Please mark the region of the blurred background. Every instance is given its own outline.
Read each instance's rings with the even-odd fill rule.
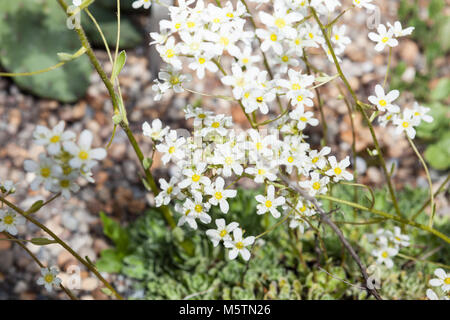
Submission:
[[[154,203],[152,195],[147,192],[140,181],[141,169],[134,153],[122,131],[118,130],[105,160],[94,170],[95,184],[86,184],[68,201],[58,199],[36,214],[37,218],[67,242],[81,255],[100,262],[100,268],[123,294],[137,298],[184,298],[195,292],[206,298],[228,297],[224,290],[215,296],[215,281],[206,284],[203,278],[173,275],[174,270],[186,269],[203,262],[182,260],[167,265],[168,271],[162,265],[149,273],[149,259],[164,259],[158,252],[166,241],[162,221],[151,218],[142,220],[141,215],[152,217],[159,214],[148,211]],[[32,134],[37,124],[53,127],[61,120],[66,121],[67,127],[78,133],[87,128],[94,132],[94,146],[106,146],[112,135],[112,106],[107,91],[85,56],[51,72],[33,77],[0,78],[0,180],[14,180],[18,190],[11,198],[19,207],[26,208],[39,199],[49,198],[50,194],[43,190],[33,192],[28,188],[33,176],[23,172],[24,159],[36,159],[43,148],[32,144]],[[439,186],[447,177],[450,166],[450,54],[450,2],[446,0],[375,0],[380,9],[381,23],[401,21],[403,26],[415,26],[414,35],[402,39],[399,46],[393,50],[390,88],[402,91],[399,106],[411,106],[416,101],[431,108],[434,122],[420,126],[416,141],[430,168],[434,185]],[[121,47],[127,51],[127,63],[119,78],[131,126],[144,152],[150,154],[152,144],[141,135],[142,122],[158,118],[173,128],[190,128],[191,124],[184,120],[183,107],[189,103],[200,105],[215,112],[231,114],[237,126],[249,127],[239,107],[222,100],[206,99],[188,92],[175,95],[167,93],[161,101],[154,101],[151,86],[160,68],[160,60],[150,42],[149,32],[158,31],[158,21],[168,14],[164,7],[153,5],[151,10],[136,11],[131,8],[132,0],[122,0]],[[17,0],[13,6],[9,0],[0,0],[0,70],[4,72],[23,72],[41,69],[58,63],[57,52],[75,52],[80,46],[76,34],[65,27],[65,16],[54,0]],[[387,51],[380,54],[374,51],[374,45],[367,37],[371,21],[365,10],[352,10],[344,15],[341,22],[348,26],[347,31],[352,41],[344,53],[342,67],[361,100],[365,101],[376,84],[383,82],[387,64]],[[44,288],[36,285],[39,269],[21,248],[8,241],[0,241],[0,299],[54,299],[65,298],[62,292],[47,293]],[[398,190],[407,190],[406,201],[421,202],[427,197],[427,180],[422,167],[405,138],[393,135],[393,128],[377,128],[376,132],[389,164],[396,163],[393,179]],[[339,159],[351,153],[352,133],[346,105],[336,97],[340,94],[335,86],[326,85],[320,88],[328,124],[328,144]],[[374,148],[370,135],[360,116],[355,115],[359,182],[376,188],[384,185],[383,173],[365,150]],[[115,44],[116,30],[115,1],[96,0],[90,9],[99,22],[111,47]],[[77,263],[66,251],[55,245],[39,247],[29,244],[29,249],[42,260],[65,271]],[[108,299],[92,275],[81,269],[81,287],[77,294],[84,299]],[[100,60],[108,74],[112,67],[93,24],[83,15],[82,22]],[[194,91],[230,94],[215,75],[207,72],[206,79],[189,83]],[[443,192],[436,198],[437,214],[441,216],[449,213],[448,192]],[[320,125],[307,131],[312,146],[319,147],[323,130]],[[281,298],[282,287],[278,268],[274,273],[275,288],[265,284],[263,294],[277,292]],[[168,176],[168,168],[162,165],[157,154],[152,168],[156,178]],[[236,211],[246,211],[242,203],[251,203],[251,193],[245,193],[240,203],[235,204]],[[320,69],[326,69],[327,59],[315,55],[311,62]],[[26,224],[26,237],[43,237],[33,225]],[[158,288],[157,276],[163,272],[171,274],[163,287]],[[230,297],[248,297],[236,289],[230,289]],[[249,190],[254,188],[251,182],[243,180],[240,186]],[[133,226],[133,230],[120,228],[118,224]],[[342,1],[345,9],[352,1]],[[154,227],[151,232],[145,230],[150,225]],[[348,293],[330,297],[338,298]]]

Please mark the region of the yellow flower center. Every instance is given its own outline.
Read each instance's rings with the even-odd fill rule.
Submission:
[[[225,37],[221,37],[220,40],[221,44],[225,45],[223,46],[228,46],[230,41],[229,42],[229,38]]]
[[[309,34],[308,34],[311,39],[315,38],[314,37],[314,34],[310,32]]]
[[[167,188],[166,192],[167,194],[171,194],[173,190],[173,187],[171,186]]]
[[[272,202],[269,200],[268,199],[265,203],[265,206],[268,208],[272,207]]]
[[[225,162],[227,165],[231,165],[233,161],[232,157],[227,157],[225,158]]]
[[[290,158],[289,156],[287,160],[290,164],[291,163],[295,160],[294,159],[291,155]]]
[[[387,258],[389,256],[387,252],[385,251],[383,251],[381,255],[383,258]]]
[[[83,160],[87,160],[89,158],[89,154],[85,151],[80,151],[78,155],[79,158]]]
[[[388,37],[384,37],[380,40],[384,43],[385,43],[390,39]]]
[[[172,76],[170,80],[170,83],[173,85],[175,85],[179,83],[180,81],[179,77],[177,76]],[[154,133],[157,134],[157,132]]]
[[[283,55],[285,56],[282,56],[281,60],[286,63],[287,62],[289,61],[289,57],[287,55]]]
[[[203,119],[207,118],[206,117],[206,115],[204,114],[200,114],[199,113],[198,118]]]
[[[47,274],[44,278],[45,282],[50,283],[52,283],[54,278],[55,277],[51,274]]]
[[[257,97],[256,100],[258,103],[262,103],[263,101],[263,97]]]
[[[249,61],[249,59],[247,58],[243,58],[242,61],[243,64],[247,64]]]
[[[295,84],[292,84],[291,89],[296,91],[301,90],[301,86],[297,83],[293,83]]]
[[[188,28],[192,28],[195,27],[195,22],[189,21],[191,22],[187,22],[187,26]]]
[[[312,163],[316,163],[319,159],[318,157],[315,157],[312,159]]]
[[[249,91],[248,93],[247,91],[244,95],[244,98],[248,99],[250,95]]]
[[[223,230],[219,233],[219,234],[221,238],[222,238],[227,235],[227,231],[225,229]]]
[[[230,12],[225,15],[229,18],[233,18],[234,16],[234,14]]]
[[[334,170],[334,172],[336,175],[340,175],[342,173],[342,169],[338,167],[337,166]]]
[[[221,192],[217,192],[215,193],[215,197],[217,200],[221,200],[223,197],[222,193]]]
[[[303,206],[300,210],[301,212],[305,212],[307,208],[306,207],[304,204]]]
[[[402,127],[407,128],[409,127],[409,123],[405,121],[402,123]]]
[[[202,205],[198,204],[195,206],[195,211],[199,213],[202,212],[203,208]]]
[[[51,172],[50,168],[44,167],[46,168],[41,168],[40,172],[42,177],[46,178],[50,176]]]
[[[61,180],[60,182],[60,186],[63,188],[68,188],[70,185],[70,181],[68,180]]]
[[[170,147],[168,151],[170,153],[168,154],[173,154],[175,151],[175,147],[171,146],[173,147]]]
[[[220,23],[220,18],[217,18],[213,19],[213,22],[216,23]]]
[[[176,29],[178,29],[182,26],[181,25],[180,23],[176,23],[175,26]]]
[[[170,49],[169,48],[166,52],[166,56],[167,58],[171,58],[174,57],[175,53],[174,50]]]
[[[262,143],[261,142],[257,142],[256,144],[256,148],[258,151],[262,149]]]
[[[286,26],[286,22],[285,20],[281,18],[277,18],[274,23],[277,27],[281,29],[285,27]]]
[[[321,186],[319,182],[314,182],[312,186],[314,190],[319,190]]]
[[[258,169],[258,175],[264,175],[266,171],[263,169]]]
[[[384,106],[388,105],[387,104],[386,100],[382,99],[379,101],[379,104],[384,107]]]
[[[198,61],[200,64],[204,64],[206,62],[205,58],[201,57],[198,59]]]
[[[447,277],[444,281],[444,282],[446,285],[450,285],[450,277]]]
[[[201,177],[199,176],[201,175],[195,174],[191,177],[192,179],[192,181],[197,182],[199,181]]]
[[[301,102],[302,100],[303,102],[303,97],[304,96],[301,95],[297,96],[297,101]],[[303,121],[307,121],[306,120],[305,116],[304,118],[303,116],[302,119],[305,119],[305,120],[301,120]]]
[[[214,128],[219,128],[220,127],[220,123],[218,122],[214,122],[210,125]]]
[[[336,40],[339,40],[340,38],[340,36],[336,34],[335,37]]]
[[[243,242],[237,242],[235,246],[236,246],[236,248],[240,250],[244,248],[244,246]]]
[[[298,45],[301,43],[301,40],[297,38],[297,40],[296,38],[294,42],[297,46]]]
[[[10,215],[8,215],[3,218],[3,222],[8,225],[9,225],[13,224],[14,220],[14,217]]]
[[[50,142],[55,143],[59,142],[60,140],[60,136],[56,135],[54,136],[50,139]]]
[[[270,40],[273,41],[277,41],[277,35],[275,34],[271,34],[270,36]]]

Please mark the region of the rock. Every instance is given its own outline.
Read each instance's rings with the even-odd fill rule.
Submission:
[[[400,51],[399,54],[402,60],[406,62],[409,65],[415,65],[419,55],[419,49],[417,44],[411,40],[407,39],[403,39],[400,47]]]
[[[8,249],[10,249],[12,245],[11,241],[5,240],[2,239],[9,239],[2,233],[0,233],[0,251],[10,250]]]

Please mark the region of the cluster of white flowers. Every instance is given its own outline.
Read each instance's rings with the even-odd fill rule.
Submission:
[[[37,162],[30,160],[25,160],[24,165],[24,169],[28,172],[34,173],[35,177],[31,184],[31,190],[37,190],[42,184],[49,192],[60,193],[69,200],[71,192],[77,192],[80,188],[77,182],[78,177],[83,177],[90,182],[94,182],[91,170],[98,162],[106,157],[106,150],[102,148],[91,148],[93,136],[89,130],[85,130],[81,133],[77,143],[75,142],[76,136],[74,132],[68,130],[64,131],[65,124],[62,120],[52,129],[42,126],[37,126],[34,135],[34,142],[45,147],[47,153],[41,153]]]
[[[156,119],[150,124],[146,122],[142,125],[144,135],[151,138],[156,145],[156,150],[162,154],[162,161],[165,166],[171,161],[176,167],[170,181],[159,179],[161,190],[155,200],[157,206],[166,205],[172,200],[179,200],[175,205],[175,210],[181,214],[178,225],[186,224],[193,229],[197,229],[197,220],[207,225],[213,220],[209,214],[211,206],[218,206],[223,214],[227,214],[229,210],[228,199],[236,196],[236,191],[226,186],[225,179],[235,180],[245,177],[253,179],[257,183],[268,184],[266,195],[256,195],[257,214],[270,213],[275,219],[280,218],[281,214],[296,211],[289,226],[303,230],[305,226],[302,216],[310,216],[316,214],[313,206],[308,202],[286,192],[277,194],[274,184],[278,175],[284,171],[294,173],[304,178],[299,184],[312,195],[326,193],[328,184],[342,180],[350,180],[354,177],[345,169],[351,164],[348,157],[338,163],[334,156],[327,157],[331,149],[325,146],[321,151],[311,149],[308,143],[304,142],[302,136],[285,133],[281,139],[274,133],[263,135],[260,131],[252,129],[247,132],[238,132],[232,128],[232,118],[222,114],[216,115],[199,107],[186,106],[186,119],[193,118],[193,136],[182,136],[175,130],[163,126],[160,120]],[[244,259],[249,257],[244,247],[254,242],[251,237],[242,240],[242,231],[234,221],[226,227],[224,219],[217,219],[216,224],[219,229],[214,232],[210,229],[207,233],[216,246],[222,238],[227,248],[235,248],[230,251],[230,258],[236,258],[236,252],[241,252]],[[228,234],[233,231],[234,239]],[[293,204],[290,209],[288,203]]]
[[[438,295],[433,289],[427,289],[426,293],[427,297],[431,300],[450,300],[450,273],[446,273],[444,269],[440,268],[437,268],[434,273],[436,277],[437,278],[434,278],[429,281],[429,285],[436,288],[435,290],[439,288],[439,289],[442,293],[442,295]]]
[[[372,255],[376,257],[378,264],[385,264],[387,268],[392,268],[394,265],[392,258],[396,256],[399,252],[400,248],[409,246],[409,242],[410,240],[409,236],[401,233],[401,229],[398,227],[394,227],[394,233],[388,230],[382,229],[378,229],[375,234],[368,234],[367,237],[370,242],[378,247],[372,251]]]
[[[375,106],[379,112],[385,112],[379,117],[379,122],[382,127],[384,127],[391,121],[396,127],[395,132],[398,134],[405,132],[409,138],[414,139],[416,132],[415,128],[423,121],[429,123],[433,121],[433,118],[427,114],[431,109],[423,106],[422,106],[415,102],[412,109],[410,108],[406,108],[401,111],[399,106],[392,103],[399,97],[400,93],[398,90],[392,90],[386,94],[382,86],[378,84],[375,87],[375,96],[369,96],[368,100]]]

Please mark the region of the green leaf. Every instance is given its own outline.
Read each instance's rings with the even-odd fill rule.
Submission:
[[[425,152],[425,158],[430,165],[439,170],[446,170],[450,168],[450,134],[449,134],[437,143],[429,146]]]
[[[125,50],[121,51],[117,58],[116,62],[113,69],[111,77],[111,81],[114,82],[114,81],[120,73],[124,66],[125,65],[127,56]]]
[[[149,169],[151,167],[153,160],[149,158],[144,158],[143,162],[143,166],[145,170]]]
[[[123,264],[122,259],[123,261],[123,258],[120,254],[119,255],[115,249],[106,249],[101,252],[101,257],[97,261],[96,265],[99,270],[103,272],[116,273],[120,272],[122,268]]]
[[[35,202],[32,205],[26,212],[27,215],[30,214],[37,212],[42,206],[44,203],[44,201],[43,200],[39,200]]]
[[[34,238],[30,240],[31,243],[36,245],[40,245],[40,246],[52,244],[57,243],[55,240],[53,240],[45,238]]]
[[[9,72],[16,73],[37,71],[55,65],[59,62],[57,52],[74,52],[79,49],[80,43],[76,33],[66,27],[66,15],[56,1],[50,0],[33,1],[29,0],[17,0],[13,1],[0,1],[0,64]],[[21,88],[41,97],[54,99],[68,103],[74,102],[84,95],[89,84],[89,80],[92,69],[88,58],[83,56],[56,69],[39,75],[14,77],[14,82]]]
[[[431,94],[431,98],[434,100],[441,100],[450,97],[450,79],[448,78],[442,78],[438,83],[436,87],[432,90]]]
[[[129,239],[128,233],[126,229],[122,228],[119,223],[108,217],[104,212],[100,212],[100,217],[103,224],[103,228],[104,234],[110,238],[114,242],[116,246],[118,251],[122,253],[125,253],[128,247]]]

